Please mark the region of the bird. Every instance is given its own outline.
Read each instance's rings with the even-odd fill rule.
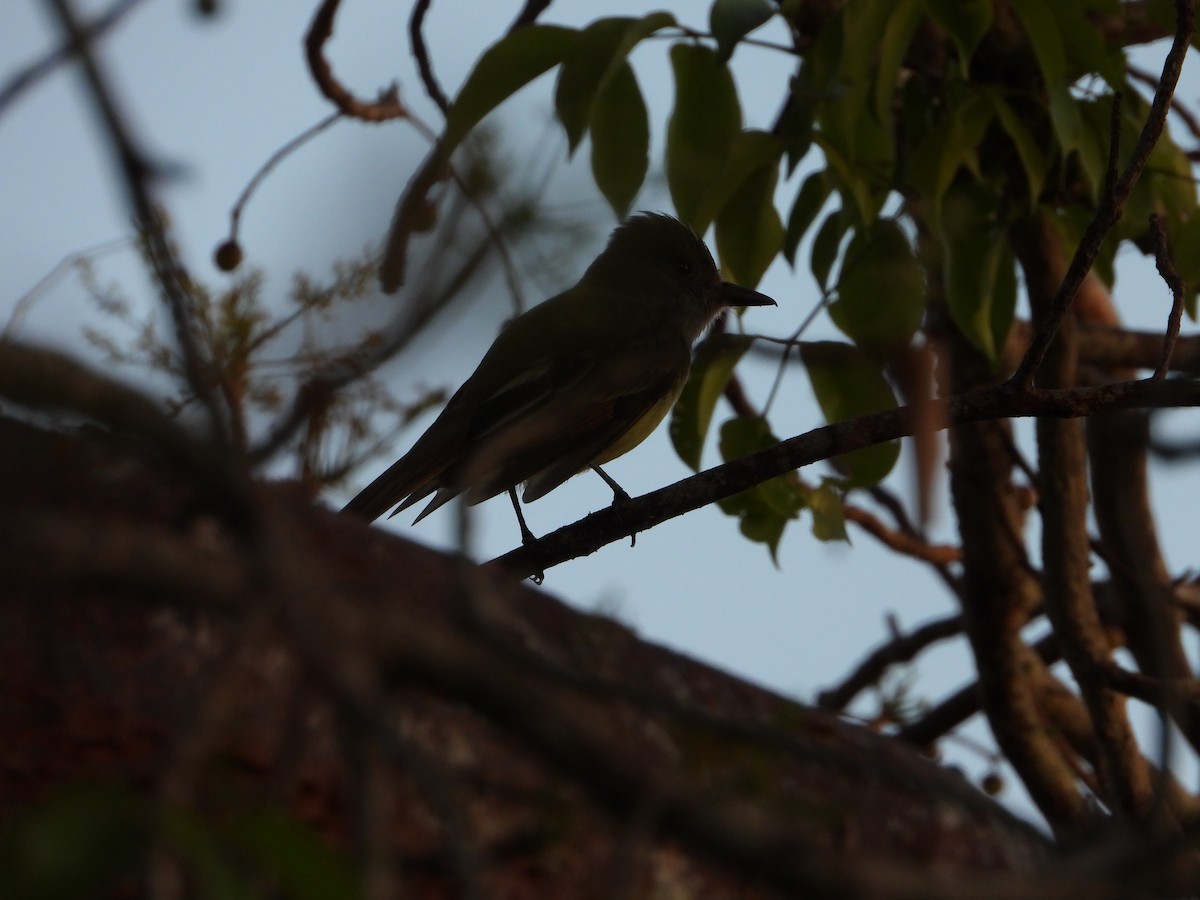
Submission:
[[[507,491],[516,510],[524,544],[533,541],[518,504],[516,488],[524,484],[522,500],[529,504],[580,472],[593,468],[614,491],[614,504],[629,497],[600,466],[636,447],[651,434],[677,400],[689,373],[693,344],[708,325],[727,308],[776,305],[771,297],[723,280],[708,248],[690,227],[665,213],[641,212],[615,227],[605,247],[574,286],[515,317],[503,328],[474,371],[412,448],[349,501],[342,511],[372,521],[391,509],[394,515],[432,495],[413,525],[458,495],[472,506]]]

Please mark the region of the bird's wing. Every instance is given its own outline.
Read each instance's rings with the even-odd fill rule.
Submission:
[[[469,503],[477,503],[522,482],[536,479],[525,493],[528,499],[538,498],[596,460],[651,413],[656,425],[680,388],[690,361],[690,349],[680,335],[669,333],[630,338],[622,312],[611,308],[610,298],[593,296],[594,288],[581,284],[518,317],[499,335],[480,364],[413,448],[352,500],[344,509],[373,520],[398,503],[396,512],[436,492],[436,496],[422,516],[465,490]]]
[[[538,498],[605,456],[605,452],[634,428],[642,431],[626,450],[645,437],[665,414],[686,376],[691,353],[680,338],[668,335],[628,342],[611,352],[575,354],[571,362],[561,361],[555,366],[569,368],[548,372],[537,400],[525,406],[519,415],[493,419],[493,427],[481,434],[475,450],[453,471],[445,472],[445,480],[466,489],[468,503],[477,503],[521,482],[529,482],[524,495],[527,502]]]
[[[461,480],[443,475],[469,459],[484,438],[542,406],[557,389],[568,388],[585,375],[595,360],[587,354],[559,354],[556,358],[547,353],[545,313],[539,307],[514,322],[502,332],[470,378],[460,387],[434,422],[407,453],[375,479],[342,509],[372,521],[392,509],[393,515],[438,491],[435,501],[421,513],[421,518],[466,489]],[[586,327],[587,323],[577,324],[575,319],[559,314],[569,327]],[[550,313],[554,313],[553,301],[547,301]]]

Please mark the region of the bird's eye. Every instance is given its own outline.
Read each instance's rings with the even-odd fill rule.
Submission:
[[[681,260],[677,262],[677,271],[682,275],[686,275],[690,273],[691,269],[691,264],[685,260]]]

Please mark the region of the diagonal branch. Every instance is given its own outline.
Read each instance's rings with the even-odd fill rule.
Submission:
[[[204,406],[214,431],[224,438],[230,436],[234,426],[221,404],[211,376],[211,366],[194,335],[190,281],[168,232],[168,225],[152,190],[153,181],[162,174],[133,137],[128,120],[119,107],[114,93],[91,48],[91,34],[80,22],[69,0],[50,0],[50,5],[57,17],[62,30],[78,59],[95,107],[106,130],[121,173],[133,215],[145,235],[147,250],[158,285],[169,309],[189,386]]]
[[[69,39],[65,44],[54,49],[41,58],[14,73],[0,90],[0,115],[27,90],[67,61],[75,54],[75,44]],[[118,25],[142,0],[116,0],[111,7],[82,28],[84,40],[93,42]]]
[[[821,427],[718,467],[710,469],[615,507],[605,508],[492,561],[521,577],[594,552],[605,545],[627,538],[631,531],[642,531],[796,469],[859,448],[912,435],[919,423],[908,406]],[[1151,382],[1133,381],[1095,387],[1015,392],[1005,385],[982,389],[930,404],[941,428],[992,419],[1044,416],[1077,417],[1115,409],[1200,406],[1200,384],[1186,381]]]
[[[1195,26],[1194,0],[1175,0],[1177,27],[1172,46],[1164,63],[1163,72],[1153,99],[1150,112],[1127,165],[1115,182],[1103,192],[1099,208],[1086,229],[1064,277],[1025,357],[1008,382],[1012,388],[1029,388],[1085,276],[1092,266],[1105,236],[1121,217],[1127,200],[1162,132]]]

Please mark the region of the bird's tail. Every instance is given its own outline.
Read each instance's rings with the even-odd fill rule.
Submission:
[[[461,453],[461,442],[451,428],[442,427],[436,422],[410,451],[376,478],[347,504],[342,511],[373,521],[395,506],[397,512],[417,502],[437,490],[443,473]]]

